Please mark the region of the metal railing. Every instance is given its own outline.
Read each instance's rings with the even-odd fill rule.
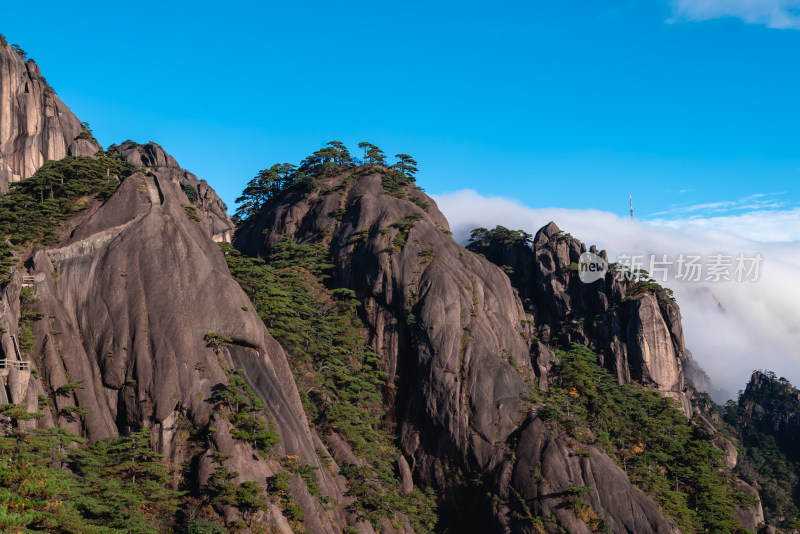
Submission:
[[[5,359],[0,359],[0,369],[8,369],[15,368],[22,371],[30,371],[30,362],[26,361],[15,360]]]

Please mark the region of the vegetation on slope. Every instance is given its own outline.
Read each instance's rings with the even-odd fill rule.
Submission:
[[[381,389],[386,386],[386,376],[379,368],[379,357],[366,342],[356,308],[360,305],[351,289],[328,289],[323,283],[331,266],[327,249],[318,245],[296,245],[286,237],[273,251],[268,262],[244,256],[227,244],[221,244],[232,274],[249,296],[270,331],[287,351],[308,419],[324,439],[335,433],[343,437],[364,465],[356,466],[341,462],[342,473],[348,479],[351,495],[356,498],[350,509],[376,525],[382,516],[393,518],[398,511],[406,514],[417,532],[432,531],[436,523],[436,508],[434,494],[416,489],[409,495],[401,494],[395,466],[400,453],[394,444],[393,437],[381,424],[383,413]]]
[[[215,404],[217,412],[230,422],[233,428],[232,435],[234,439],[248,442],[262,457],[267,458],[272,454],[274,446],[281,442],[278,433],[271,429],[274,425],[270,415],[265,410],[265,405],[256,395],[243,378],[234,372],[226,371],[228,378],[228,384],[215,386],[213,395],[210,400]]]
[[[150,431],[146,428],[127,436],[91,443],[63,429],[36,430],[28,434],[20,429],[0,437],[0,529],[4,532],[24,532],[39,531],[73,533],[147,533],[164,532],[172,525],[174,513],[178,509],[183,493],[176,490],[176,467],[167,463],[163,457],[153,452],[149,446]],[[34,414],[26,414],[23,406],[0,405],[0,413],[14,420],[31,418]]]
[[[67,157],[61,160],[45,162],[33,176],[12,185],[10,191],[0,198],[0,282],[5,281],[10,273],[10,267],[15,264],[15,253],[27,246],[37,243],[47,245],[56,243],[59,239],[58,231],[60,224],[70,216],[88,207],[93,199],[106,200],[117,188],[121,180],[133,172],[133,166],[102,153],[98,159],[86,157]]]
[[[730,400],[725,406],[724,419],[737,433],[741,444],[739,462],[736,468],[736,474],[759,490],[767,523],[789,529],[800,529],[800,450],[797,444],[800,434],[798,419],[800,415],[800,393],[783,377],[779,378],[772,372],[756,372],[746,390],[740,393],[737,401]]]
[[[533,391],[528,400],[542,405],[540,415],[554,427],[564,430],[575,443],[590,444],[603,450],[625,470],[632,482],[649,495],[684,532],[741,532],[740,526],[734,515],[735,506],[750,506],[756,502],[753,497],[737,492],[731,487],[731,476],[722,463],[723,452],[717,449],[692,428],[673,400],[637,385],[619,385],[613,375],[597,363],[597,355],[583,345],[574,344],[567,350],[557,352],[559,363],[549,392]]]

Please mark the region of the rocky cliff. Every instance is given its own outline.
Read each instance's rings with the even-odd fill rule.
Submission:
[[[109,197],[84,198],[70,205],[72,214],[58,231],[59,243],[46,246],[32,242],[16,242],[10,275],[0,288],[0,404],[11,403],[42,414],[39,418],[15,422],[22,429],[61,427],[93,441],[151,428],[151,445],[175,465],[187,465],[183,483],[207,505],[210,501],[229,526],[243,517],[244,510],[228,500],[211,500],[220,469],[231,471],[233,488],[250,480],[264,491],[280,472],[287,477],[278,500],[262,496],[269,508],[246,515],[248,528],[290,532],[304,528],[312,532],[373,531],[372,526],[348,510],[347,484],[316,433],[310,429],[284,350],[268,332],[247,296],[232,278],[218,242],[230,242],[234,227],[223,202],[208,184],[183,168],[157,144],[128,141],[102,152],[105,159],[118,160],[135,171],[119,177],[107,175]],[[0,149],[6,169],[4,186],[33,174],[44,161],[69,156],[94,155],[101,149],[85,127],[56,96],[32,61],[24,62],[4,41],[0,51],[0,81],[2,136]],[[237,425],[236,410],[223,399],[253,396],[264,406],[251,412],[270,431],[257,439]],[[0,416],[0,435],[13,430],[6,416]],[[315,472],[313,478],[303,479],[299,472]],[[388,522],[383,530],[395,531]]]
[[[143,161],[143,169],[124,180],[115,194],[105,203],[97,203],[68,224],[72,227],[61,244],[33,251],[25,277],[30,277],[35,302],[29,305],[42,318],[33,323],[35,345],[23,358],[30,358],[33,373],[14,369],[7,379],[10,401],[46,413],[38,423],[42,427],[57,425],[94,440],[145,427],[153,428],[153,445],[175,463],[188,462],[195,467],[193,484],[203,487],[217,466],[212,453],[230,455],[226,467],[241,474],[234,482],[252,480],[264,485],[268,477],[283,469],[278,459],[290,455],[309,465],[321,467],[316,450],[322,447],[308,426],[283,350],[267,331],[245,294],[231,278],[223,257],[214,240],[216,219],[199,205],[193,210],[181,183],[193,178],[163,163],[175,161],[151,145],[145,145],[142,152],[158,155],[156,159]],[[236,369],[263,402],[280,440],[273,460],[261,458],[249,444],[233,439],[230,425],[213,400],[215,391],[230,381],[226,371]],[[16,359],[13,346],[20,337],[20,297],[23,275],[18,273],[2,290],[3,358]],[[291,485],[307,516],[307,523],[314,532],[340,532],[347,522],[342,510],[326,511],[301,482]],[[320,483],[325,494],[345,506],[340,485],[327,469],[320,469]],[[210,429],[218,430],[208,435],[208,449],[187,438],[187,429]],[[274,504],[264,520],[288,532],[288,523]],[[214,348],[206,340],[211,332],[231,340]],[[205,200],[217,197],[203,186],[198,193]],[[123,157],[138,162],[139,155],[122,150]],[[233,509],[225,509],[229,522],[238,517]],[[79,416],[71,412],[76,406],[82,409]]]
[[[789,450],[797,451],[800,443],[800,390],[793,387],[786,379],[777,377],[772,373],[755,370],[740,399],[740,404],[747,417],[755,422],[764,429],[769,431],[777,436],[780,443]]]
[[[31,176],[46,160],[57,160],[67,156],[93,156],[101,147],[81,122],[58,97],[42,75],[38,66],[32,59],[24,60],[0,37],[0,121],[0,192],[7,190],[9,184]]]
[[[797,496],[800,489],[800,413],[800,390],[794,387],[784,378],[767,371],[754,371],[745,389],[741,391],[737,402],[729,401],[723,414],[725,422],[731,426],[731,432],[737,434],[741,447],[735,473],[759,491],[763,504],[763,513],[768,524],[779,527],[779,531],[796,533],[800,528],[798,517]],[[771,533],[776,531],[772,528],[765,531]]]
[[[176,160],[168,154],[156,143],[139,144],[132,141],[127,141],[120,146],[112,145],[109,150],[109,154],[117,154],[120,158],[138,169],[145,169],[157,179],[169,181],[178,184],[185,194],[190,204],[196,207],[203,223],[207,228],[212,240],[216,242],[230,242],[233,235],[234,225],[227,213],[227,208],[213,189],[203,180],[198,179],[194,174],[180,167]]]
[[[603,364],[613,372],[621,384],[636,381],[678,401],[683,412],[690,418],[693,411],[684,382],[683,361],[692,358],[685,347],[679,307],[669,293],[657,284],[622,277],[620,270],[611,268],[602,279],[585,284],[578,277],[578,263],[581,254],[588,251],[586,245],[558,228],[552,221],[533,236],[499,227],[491,231],[481,229],[475,232],[469,249],[484,255],[494,263],[506,267],[513,284],[526,305],[526,312],[535,325],[535,335],[546,346],[562,345],[576,342],[587,346],[603,355]],[[536,368],[545,375],[548,361],[546,353]],[[598,253],[596,247],[590,246],[588,252]],[[605,251],[598,254],[608,260]]]
[[[364,314],[374,349],[380,353],[392,382],[386,394],[402,449],[418,483],[437,487],[443,495],[442,520],[452,531],[537,532],[537,525],[517,521],[508,503],[520,498],[540,516],[555,515],[555,524],[574,532],[590,532],[590,526],[565,504],[565,493],[570,487],[584,485],[594,489],[591,508],[617,532],[674,532],[674,527],[656,505],[632,487],[624,472],[600,451],[578,458],[561,435],[547,431],[539,417],[521,399],[538,382],[531,358],[533,341],[527,313],[505,273],[488,260],[457,245],[450,235],[447,222],[431,199],[410,183],[397,190],[386,170],[375,166],[328,177],[314,186],[293,189],[243,229],[233,243],[244,252],[269,257],[270,251],[285,235],[298,243],[322,243],[328,247],[337,266],[334,285],[352,288],[365,304]],[[532,469],[547,473],[546,484],[531,476]],[[608,483],[614,492],[603,491]],[[546,346],[540,352],[553,354]]]

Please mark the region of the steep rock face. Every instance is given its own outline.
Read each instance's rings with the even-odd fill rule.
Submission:
[[[142,145],[128,141],[119,146],[112,146],[110,151],[117,154],[136,168],[144,168],[161,180],[169,180],[178,184],[186,195],[190,195],[194,192],[191,199],[187,196],[187,200],[200,209],[200,218],[207,226],[212,239],[216,242],[231,242],[234,226],[226,210],[226,206],[213,189],[203,180],[198,179],[195,175],[186,170],[181,168],[177,161],[163,150],[158,144],[151,142]]]
[[[791,449],[797,450],[800,445],[800,390],[793,387],[783,378],[778,379],[774,375],[759,371],[755,371],[745,389],[740,403],[746,415],[764,429],[776,435],[780,443]]]
[[[314,532],[340,532],[349,524],[358,526],[360,532],[372,532],[371,527],[346,515],[345,485],[334,463],[330,472],[322,466],[315,450],[325,448],[309,428],[284,351],[268,332],[245,294],[231,277],[221,252],[212,238],[216,213],[196,221],[185,207],[190,204],[181,186],[192,182],[206,201],[217,202],[216,195],[176,166],[157,165],[126,178],[108,201],[96,204],[68,223],[73,229],[60,245],[34,250],[27,273],[17,273],[2,290],[3,358],[16,359],[14,345],[19,336],[19,295],[24,275],[38,300],[33,306],[44,318],[33,323],[35,342],[30,361],[41,379],[14,369],[5,382],[12,401],[47,413],[38,423],[42,427],[58,426],[95,440],[147,426],[153,428],[153,446],[176,463],[188,461],[196,467],[194,483],[202,487],[217,467],[213,452],[233,456],[225,465],[240,474],[234,482],[251,480],[265,486],[268,477],[283,469],[277,458],[295,454],[302,462],[319,468],[320,487],[335,503],[329,510],[308,494],[305,484],[293,484],[295,499],[304,506],[307,527]],[[248,442],[236,441],[213,400],[213,390],[227,383],[226,369],[236,369],[263,401],[281,439],[271,459],[261,458]],[[211,424],[218,430],[209,437],[210,448],[205,451],[187,439],[187,427],[201,429]],[[233,341],[213,349],[203,339],[210,332],[226,336]],[[175,161],[153,146],[142,149],[163,159],[141,161],[146,165]],[[286,520],[277,508],[265,520],[286,532]],[[69,405],[89,410],[84,416],[64,412]],[[238,517],[234,508],[225,513],[229,521]],[[82,381],[82,388],[62,388],[67,384]]]
[[[364,314],[375,350],[382,356],[392,384],[386,397],[395,412],[390,416],[399,426],[400,443],[417,481],[440,488],[445,498],[441,510],[445,526],[455,531],[508,532],[522,527],[515,524],[507,504],[515,493],[531,499],[529,505],[542,507],[536,496],[547,490],[531,476],[514,477],[516,452],[533,450],[542,434],[520,400],[537,378],[531,363],[525,312],[505,273],[489,261],[458,246],[450,236],[447,223],[431,199],[412,186],[405,186],[401,195],[383,188],[383,173],[361,169],[322,181],[321,190],[294,189],[241,231],[233,244],[246,253],[268,256],[271,248],[286,235],[299,243],[322,243],[328,246],[337,266],[335,284],[353,289],[366,304]],[[671,523],[644,497],[646,512],[619,519],[615,530],[633,532],[643,513],[656,532],[671,532]],[[597,505],[597,513],[607,518],[615,507],[625,507],[634,491],[623,474],[617,472],[610,478],[631,491],[617,491]],[[548,462],[567,479],[568,452],[561,447]],[[560,525],[576,525],[582,521],[567,509]],[[598,452],[598,465],[612,461]]]
[[[528,390],[523,376],[533,377],[526,344],[521,335],[521,309],[504,274],[488,262],[461,249],[447,234],[447,221],[435,208],[424,211],[410,202],[382,194],[380,174],[360,177],[335,193],[304,199],[301,190],[290,195],[253,226],[245,228],[235,244],[244,250],[262,254],[286,235],[299,243],[328,242],[338,267],[337,284],[355,289],[366,304],[373,345],[385,358],[387,371],[397,379],[396,419],[402,424],[403,447],[422,480],[434,480],[443,487],[467,467],[498,477],[505,452],[497,446],[524,420],[518,396]],[[420,217],[407,232],[404,246],[393,245],[401,230],[391,226],[411,216]],[[340,222],[335,211],[343,206],[346,212]],[[509,363],[512,358],[519,372]]]
[[[537,336],[546,345],[566,344],[575,342],[586,345],[605,356],[603,364],[615,373],[620,384],[634,380],[677,400],[685,414],[690,417],[693,412],[685,386],[682,360],[691,357],[686,350],[682,331],[680,311],[673,299],[660,287],[645,288],[633,281],[619,279],[615,271],[609,271],[604,278],[591,283],[583,283],[579,278],[577,268],[580,255],[587,250],[586,245],[560,230],[552,221],[537,232],[535,238],[500,239],[498,235],[479,232],[469,249],[484,255],[494,263],[511,267],[510,279],[525,303],[527,313],[534,322]],[[607,255],[593,246],[588,249],[606,259]],[[542,362],[536,368],[546,371],[546,362]]]
[[[592,531],[587,523],[578,518],[568,506],[564,506],[563,495],[569,488],[579,486],[597,488],[583,498],[595,510],[604,510],[613,532],[671,533],[675,530],[669,523],[664,521],[658,506],[648,499],[639,491],[631,486],[623,470],[593,446],[583,451],[586,455],[578,457],[563,436],[554,435],[540,420],[534,419],[522,430],[520,441],[527,446],[519,448],[519,459],[512,474],[513,486],[524,489],[521,496],[527,500],[540,503],[539,517],[556,516],[560,524],[570,532],[588,534]],[[526,483],[533,473],[548,482],[536,486]],[[536,533],[537,529],[531,526],[518,525],[516,532]]]
[[[800,390],[794,387],[784,377],[778,377],[772,372],[754,371],[748,384],[735,405],[729,405],[724,419],[738,430],[742,453],[738,459],[737,473],[748,482],[736,481],[743,492],[756,494],[755,486],[761,492],[764,500],[755,507],[738,512],[745,526],[766,519],[770,525],[781,527],[778,532],[798,532],[795,525],[798,479],[798,462],[800,458]],[[764,472],[755,466],[765,463],[764,456],[770,458],[766,462],[770,467]]]
[[[58,160],[68,155],[81,156],[93,156],[101,147],[85,129],[80,121],[58,97],[42,75],[37,64],[31,60],[23,61],[9,45],[0,45],[0,192],[7,190],[8,184],[31,176],[46,160]]]

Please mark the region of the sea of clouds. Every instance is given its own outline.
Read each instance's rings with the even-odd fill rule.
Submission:
[[[717,402],[723,402],[744,388],[754,369],[770,370],[800,386],[800,209],[762,209],[730,215],[701,216],[697,212],[664,214],[659,218],[644,222],[602,211],[552,208],[532,209],[506,198],[482,196],[471,189],[434,196],[439,207],[449,220],[456,239],[464,245],[468,242],[470,230],[476,227],[493,228],[498,225],[533,233],[552,220],[561,228],[588,245],[594,244],[607,251],[612,262],[621,254],[641,254],[648,263],[650,255],[675,260],[680,254],[709,256],[720,253],[735,258],[742,254],[749,258],[759,254],[763,259],[758,266],[758,281],[706,281],[707,273],[703,272],[701,281],[683,281],[668,273],[666,282],[658,281],[673,290],[682,313],[686,344],[695,359],[711,378],[713,386],[707,388]]]

